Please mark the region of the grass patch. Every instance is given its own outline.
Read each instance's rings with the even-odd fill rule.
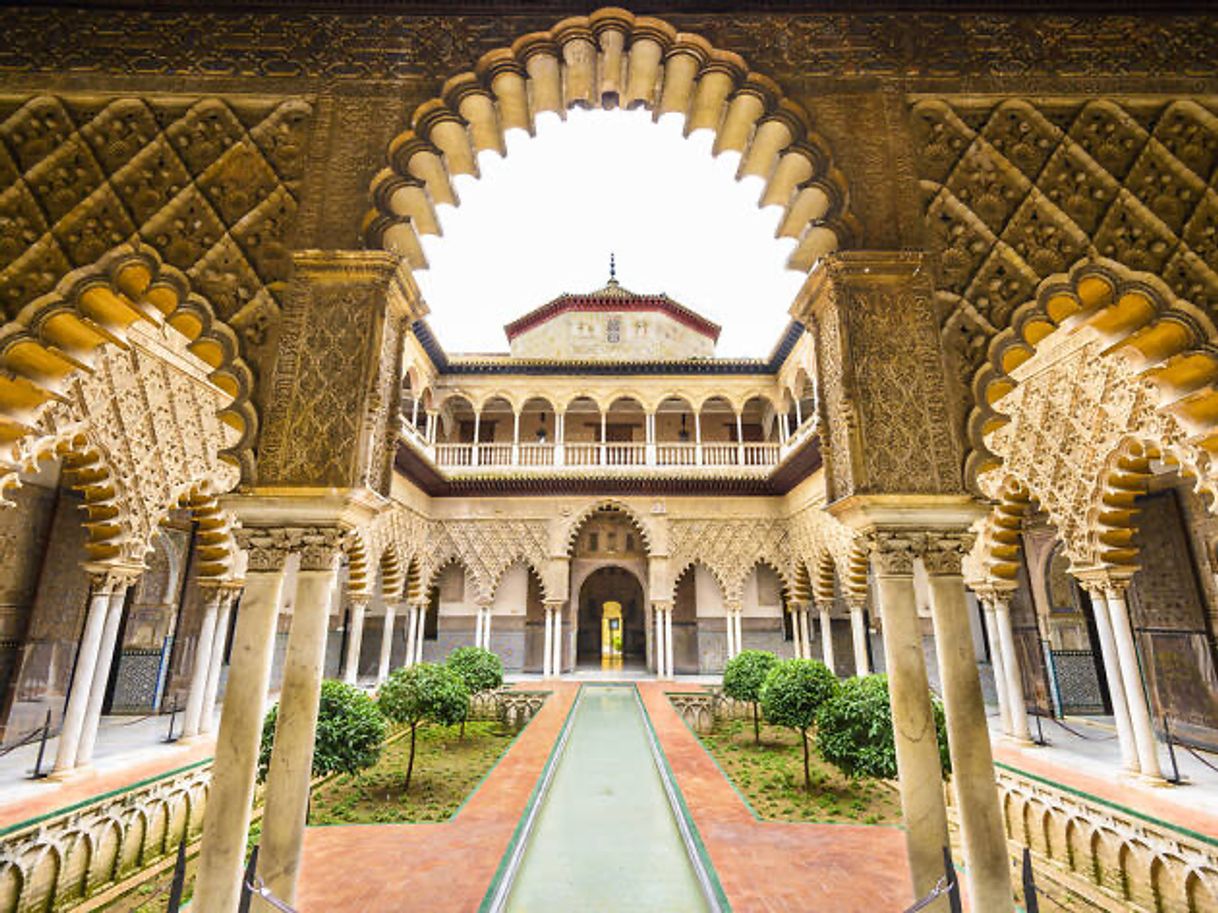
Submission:
[[[701,735],[700,739],[734,785],[762,819],[789,821],[862,824],[899,824],[901,819],[899,795],[893,785],[885,781],[851,780],[817,754],[814,743],[810,745],[811,792],[804,789],[800,735],[792,730],[763,724],[761,746],[754,745],[751,720],[729,720],[718,724],[712,733]]]
[[[314,790],[309,820],[309,825],[395,823],[444,821],[451,817],[505,752],[516,734],[497,722],[469,721],[463,741],[458,738],[458,727],[422,726],[418,732],[414,772],[409,793],[403,793],[409,750],[409,738],[392,738],[375,767],[353,775],[339,775]]]

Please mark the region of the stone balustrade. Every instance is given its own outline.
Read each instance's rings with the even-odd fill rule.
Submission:
[[[408,434],[403,437],[441,469],[454,474],[472,470],[483,472],[499,469],[530,470],[548,474],[559,468],[624,470],[649,469],[713,471],[717,469],[758,470],[764,475],[777,465],[794,444],[717,442],[648,444],[641,442],[572,442],[555,444],[467,443],[426,443],[416,434]]]

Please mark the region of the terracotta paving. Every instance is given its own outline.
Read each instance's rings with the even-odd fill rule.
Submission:
[[[656,732],[735,913],[831,911],[835,913],[896,913],[912,902],[902,831],[893,827],[764,822],[755,819],[697,739],[670,705],[662,683],[640,682],[639,687]]]
[[[302,913],[354,911],[475,911],[490,883],[577,690],[577,683],[563,683],[460,813],[450,822],[436,824],[318,827],[307,830],[297,904]],[[884,913],[907,906],[908,880],[901,832],[894,828],[757,822],[672,708],[658,683],[640,682],[648,711],[734,911],[820,911]],[[357,865],[358,877],[343,877]]]
[[[45,785],[45,791],[34,794],[28,794],[8,803],[0,796],[0,827],[6,827],[139,782],[146,779],[181,768],[211,757],[214,751],[214,737],[208,737],[195,742],[167,746],[155,757],[118,770],[97,771],[88,770],[73,774],[68,780],[43,780],[40,785]]]
[[[1218,835],[1218,817],[1206,810],[1185,805],[1178,795],[1167,795],[1189,787],[1173,787],[1169,785],[1152,785],[1118,773],[1106,778],[1084,773],[1072,767],[1055,762],[1034,748],[1026,749],[1000,741],[994,743],[994,759],[1057,784],[1076,789],[1116,804],[1209,836]]]

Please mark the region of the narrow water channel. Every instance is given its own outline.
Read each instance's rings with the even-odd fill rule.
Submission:
[[[635,690],[629,687],[585,685],[575,708],[567,740],[535,817],[504,908],[511,913],[630,911],[636,913],[678,911],[708,911],[716,908],[699,877],[654,755],[650,734]]]

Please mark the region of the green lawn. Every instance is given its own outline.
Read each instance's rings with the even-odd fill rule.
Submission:
[[[458,738],[458,727],[423,726],[418,733],[414,771],[409,793],[403,791],[409,751],[409,734],[393,739],[385,748],[377,765],[358,774],[337,776],[314,790],[309,825],[365,823],[392,823],[442,821],[449,818],[502,756],[516,734],[495,722],[469,721],[463,741]]]
[[[899,796],[894,786],[886,781],[850,780],[816,754],[814,743],[810,746],[811,792],[804,789],[802,758],[798,734],[791,730],[762,724],[760,748],[754,745],[752,721],[732,720],[719,723],[712,733],[699,737],[735,786],[761,818],[769,820],[864,824],[899,824],[901,819]]]

